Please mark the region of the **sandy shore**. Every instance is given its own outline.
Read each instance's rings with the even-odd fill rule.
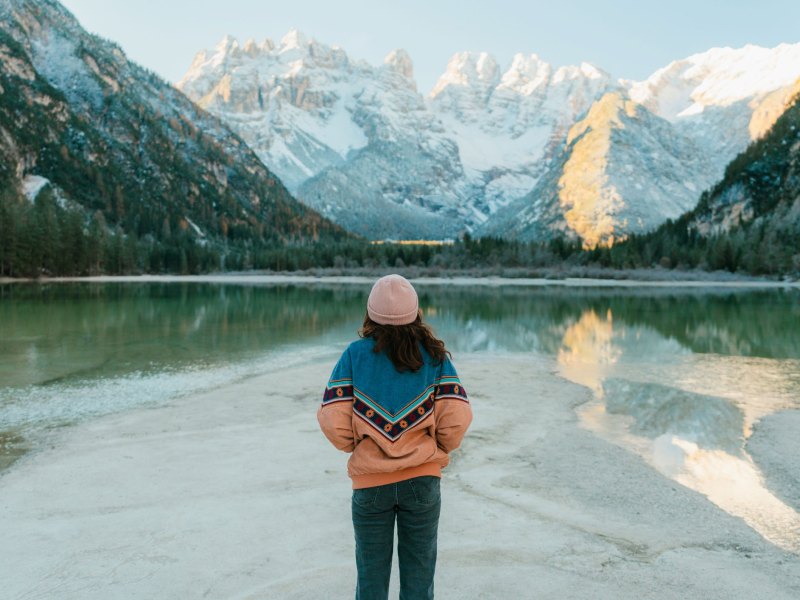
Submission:
[[[347,456],[333,449],[318,430],[314,414],[331,365],[327,362],[293,367],[178,400],[161,407],[113,415],[63,430],[48,449],[26,456],[0,477],[0,558],[3,598],[149,598],[351,599],[355,575],[349,485],[344,469]],[[766,598],[791,600],[800,597],[800,559],[769,544],[739,519],[730,516],[700,495],[658,474],[639,458],[579,427],[574,408],[589,399],[589,391],[556,377],[554,363],[523,357],[456,356],[456,363],[471,395],[475,414],[473,427],[445,473],[436,588],[439,599],[738,599]],[[397,597],[396,568],[392,596]]]
[[[765,474],[767,485],[785,502],[796,510],[800,512],[800,467],[797,462],[800,457],[800,411],[790,410],[767,415],[758,422],[747,444],[747,450]]]
[[[407,277],[416,285],[497,286],[516,286],[539,287],[543,286],[578,287],[710,288],[751,289],[772,289],[791,288],[800,289],[800,281],[773,281],[732,275],[723,279],[716,278],[712,272],[699,279],[683,279],[675,275],[663,280],[650,278],[610,279],[584,277],[548,278],[460,276],[448,277]],[[333,276],[329,275],[320,276],[297,274],[230,274],[184,275],[142,275],[45,278],[37,280],[24,280],[0,279],[0,283],[35,281],[41,283],[65,282],[126,283],[164,283],[169,282],[247,284],[255,285],[301,283],[354,284],[372,284],[378,276],[344,275]]]

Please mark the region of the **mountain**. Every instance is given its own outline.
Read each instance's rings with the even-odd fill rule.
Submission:
[[[373,238],[457,237],[463,231],[533,240],[559,235],[582,239],[587,246],[622,239],[631,233],[643,232],[694,207],[701,191],[720,179],[726,164],[774,123],[793,81],[800,75],[800,44],[775,47],[717,48],[671,63],[643,81],[617,80],[591,64],[554,68],[536,55],[517,54],[505,70],[488,53],[455,53],[430,94],[424,98],[415,87],[411,59],[398,49],[378,68],[349,58],[341,48],[326,46],[293,30],[279,43],[247,41],[244,45],[227,36],[216,48],[199,53],[178,87],[234,128],[302,200],[345,227]]]
[[[696,206],[700,193],[720,180],[727,164],[752,141],[768,130],[784,109],[800,71],[800,45],[782,45],[770,50],[749,45],[741,49],[719,48],[672,63],[642,82],[621,82],[625,91],[605,95],[569,130],[559,155],[549,172],[529,194],[495,217],[480,233],[539,240],[555,233],[582,240],[584,246],[607,245],[633,234],[652,230],[668,219],[675,219]]]
[[[660,266],[740,271],[756,275],[800,275],[800,78],[793,86],[769,97],[759,105],[766,110],[764,119],[773,120],[770,115],[779,114],[770,127],[727,165],[721,180],[702,194],[696,207],[674,220],[669,220],[650,233],[630,236],[627,240],[612,247],[599,247],[581,256],[583,261],[619,268]]]
[[[800,44],[783,44],[771,49],[748,45],[738,49],[716,48],[671,63],[641,82],[628,82],[630,97],[692,137],[708,151],[720,171],[748,144],[766,131],[778,116],[765,120],[763,104],[776,92],[785,94],[800,75]]]
[[[673,219],[695,206],[700,188],[714,183],[713,168],[706,155],[693,140],[682,134],[668,122],[628,98],[624,92],[609,92],[591,106],[587,114],[569,129],[563,149],[531,193],[499,212],[481,232],[520,239],[545,239],[557,233],[568,238],[578,236],[586,247],[608,245],[625,238],[629,232],[651,230],[668,219]]]
[[[766,134],[737,156],[727,167],[723,178],[708,192],[703,195],[697,207],[682,218],[682,224],[704,237],[726,237],[747,248],[745,237],[751,236],[750,246],[763,253],[758,259],[765,263],[776,261],[783,264],[783,271],[800,271],[800,78],[784,99],[785,109]]]
[[[417,91],[410,57],[402,49],[391,52],[377,68],[349,58],[341,48],[326,46],[293,30],[277,44],[270,41],[240,43],[228,35],[213,49],[200,52],[177,87],[236,130],[300,199],[347,228],[372,238],[452,238],[485,222],[497,208],[528,191],[540,173],[547,150],[573,120],[609,83],[609,78],[589,65],[555,70],[535,57],[518,56],[507,73],[501,74],[491,56],[465,53],[454,56],[429,100]]]
[[[227,36],[214,50],[198,53],[187,75],[176,85],[196,102],[231,125],[303,201],[349,229],[372,238],[397,237],[451,237],[460,231],[467,216],[464,206],[465,193],[457,146],[445,136],[441,124],[431,115],[415,86],[411,60],[404,51],[392,52],[378,68],[349,58],[341,49],[320,44],[293,30],[276,45],[270,39],[257,44],[251,40],[240,46],[237,41]]]
[[[295,199],[238,136],[217,119],[199,108],[175,88],[126,58],[119,46],[86,32],[63,6],[52,0],[5,0],[0,7],[0,185],[6,201],[21,210],[19,197],[26,195],[31,200],[45,190],[56,198],[60,206],[102,216],[111,230],[119,226],[125,236],[150,239],[169,248],[180,237],[207,247],[227,244],[230,249],[342,236],[344,232]]]
[[[509,68],[503,73],[491,54],[463,52],[453,56],[429,96],[429,106],[458,145],[460,157],[471,188],[478,218],[468,225],[478,225],[490,219],[498,209],[528,192],[546,171],[554,152],[575,120],[606,92],[618,87],[608,74],[587,63],[555,69],[536,55],[516,54]]]

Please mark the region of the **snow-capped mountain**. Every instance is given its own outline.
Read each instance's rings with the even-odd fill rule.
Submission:
[[[356,232],[372,237],[452,237],[462,230],[467,219],[463,175],[455,143],[445,135],[442,125],[426,108],[423,97],[416,91],[410,57],[403,51],[392,52],[377,68],[349,58],[340,48],[325,46],[292,30],[279,44],[246,42],[241,48],[236,40],[226,37],[214,50],[199,53],[189,71],[177,87],[231,125],[302,200]]]
[[[352,122],[359,126],[365,141],[363,146],[349,153],[340,163],[328,165],[297,188],[297,197],[344,227],[370,238],[454,238],[472,220],[466,183],[456,144],[448,137],[440,122],[428,110],[413,81],[411,60],[404,51],[394,51],[379,68],[364,67],[352,83],[352,102],[347,110]]]
[[[546,169],[550,158],[569,128],[604,92],[614,89],[616,85],[608,74],[587,63],[574,67],[555,68],[535,55],[516,54],[509,69],[503,73],[490,54],[463,53],[455,54],[429,96],[429,105],[458,145],[460,158],[473,191],[473,203],[478,210],[478,224],[491,217],[498,209],[528,192]]]
[[[525,239],[541,239],[558,232],[567,237],[579,236],[586,247],[610,245],[626,236],[628,232],[649,230],[693,207],[702,188],[713,184],[711,163],[699,146],[664,119],[629,99],[623,91],[609,92],[591,106],[587,114],[570,128],[562,149],[532,192],[502,210],[483,228],[482,233]]]
[[[697,207],[687,215],[689,225],[703,235],[719,235],[729,233],[741,224],[755,222],[764,228],[761,232],[752,227],[761,243],[766,240],[775,247],[784,246],[786,255],[770,257],[787,262],[785,270],[800,268],[800,79],[791,87],[771,96],[772,109],[769,113],[781,112],[773,127],[729,164],[724,176],[701,200]]]
[[[496,215],[479,233],[510,236],[525,239],[539,239],[554,231],[583,240],[584,245],[610,244],[632,233],[651,230],[667,219],[674,219],[696,206],[700,193],[721,179],[729,162],[752,142],[766,133],[784,110],[800,73],[800,45],[783,44],[771,50],[750,45],[739,49],[719,48],[672,63],[641,83],[620,82],[625,90],[614,96],[604,96],[569,131],[559,157],[532,192]]]
[[[342,230],[295,200],[243,141],[216,118],[202,110],[165,81],[131,61],[117,45],[86,32],[68,10],[54,0],[2,0],[0,8],[0,202],[20,202],[24,194],[31,201],[45,188],[51,189],[61,203],[89,215],[99,215],[112,227],[174,247],[182,234],[204,245],[305,240],[343,236]]]
[[[726,164],[751,141],[764,133],[780,114],[789,88],[800,75],[800,43],[767,49],[754,46],[715,49],[674,62],[640,82],[616,79],[591,64],[555,68],[535,55],[517,54],[505,70],[488,53],[455,53],[427,98],[414,85],[412,60],[401,50],[391,53],[379,67],[349,58],[343,49],[324,45],[293,30],[280,43],[247,41],[243,46],[228,36],[214,49],[200,52],[177,87],[234,128],[300,199],[348,229],[373,238],[452,238],[463,232],[533,238],[549,237],[555,232],[582,238],[586,244],[609,243],[632,232],[647,230],[694,207],[701,191],[720,179]]]
[[[737,49],[716,48],[671,63],[641,82],[627,82],[631,99],[643,105],[655,114],[669,121],[683,133],[699,144],[708,155],[716,169],[714,180],[719,179],[725,166],[752,141],[764,134],[779,116],[779,110],[767,116],[762,105],[777,106],[775,96],[785,95],[800,76],[800,44],[782,44],[772,49],[749,45]]]
[[[546,158],[575,118],[612,83],[609,77],[591,66],[555,69],[536,57],[518,56],[504,74],[490,55],[456,54],[428,100],[417,91],[410,57],[402,50],[393,51],[379,67],[351,59],[338,47],[329,47],[292,30],[279,43],[247,41],[243,46],[227,35],[213,50],[200,51],[177,87],[234,128],[300,199],[346,227],[372,238],[451,238],[486,221],[500,207],[530,190],[543,170]]]
[[[331,164],[337,164],[344,160],[350,151],[366,146],[367,140],[362,129],[350,118],[355,101],[352,80],[355,72],[369,66],[353,64],[342,50],[328,47],[307,39],[297,31],[291,31],[277,46],[269,39],[257,44],[251,39],[243,45],[228,35],[212,50],[198,53],[189,71],[177,86],[204,107],[222,116],[241,133],[250,146],[256,149],[264,162],[275,166],[285,184],[294,190],[303,182]]]

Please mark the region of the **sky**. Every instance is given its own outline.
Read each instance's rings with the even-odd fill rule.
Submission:
[[[556,67],[588,61],[617,77],[639,80],[674,60],[718,46],[740,47],[748,43],[772,47],[784,42],[800,43],[800,0],[604,0],[551,0],[547,1],[475,0],[370,0],[61,0],[88,30],[118,43],[132,59],[174,83],[184,75],[197,51],[214,46],[227,33],[243,41],[249,38],[279,40],[293,27],[322,43],[341,46],[351,57],[378,65],[392,49],[403,48],[411,55],[419,91],[429,93],[455,51],[488,51],[506,68],[515,53],[536,54]]]

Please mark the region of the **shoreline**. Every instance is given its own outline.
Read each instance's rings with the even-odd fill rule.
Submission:
[[[263,373],[160,405],[112,414],[54,432],[42,448],[25,456],[0,477],[0,526],[6,534],[0,557],[12,575],[3,585],[12,598],[35,593],[84,600],[109,597],[308,598],[351,596],[355,573],[350,515],[350,485],[344,469],[347,457],[325,441],[314,417],[331,361],[316,359],[275,372]],[[437,593],[440,598],[555,597],[594,600],[683,599],[688,595],[714,600],[750,599],[755,588],[765,597],[788,600],[800,593],[800,562],[700,495],[657,473],[640,458],[580,427],[575,410],[592,398],[590,390],[556,376],[553,361],[528,357],[494,358],[477,352],[456,357],[461,377],[468,382],[476,420],[443,474]],[[397,595],[397,565],[394,561],[391,594]]]
[[[578,277],[568,277],[561,279],[489,276],[418,277],[406,275],[416,285],[441,285],[494,287],[507,286],[530,287],[661,288],[718,288],[741,289],[800,289],[800,281],[780,281],[733,277],[728,279],[613,279]],[[188,275],[144,275],[68,277],[29,279],[18,279],[0,278],[0,284],[17,283],[21,284],[80,283],[212,283],[241,285],[246,284],[273,284],[318,283],[357,285],[373,285],[376,275],[318,275],[296,274],[256,274],[228,273],[222,274]]]

